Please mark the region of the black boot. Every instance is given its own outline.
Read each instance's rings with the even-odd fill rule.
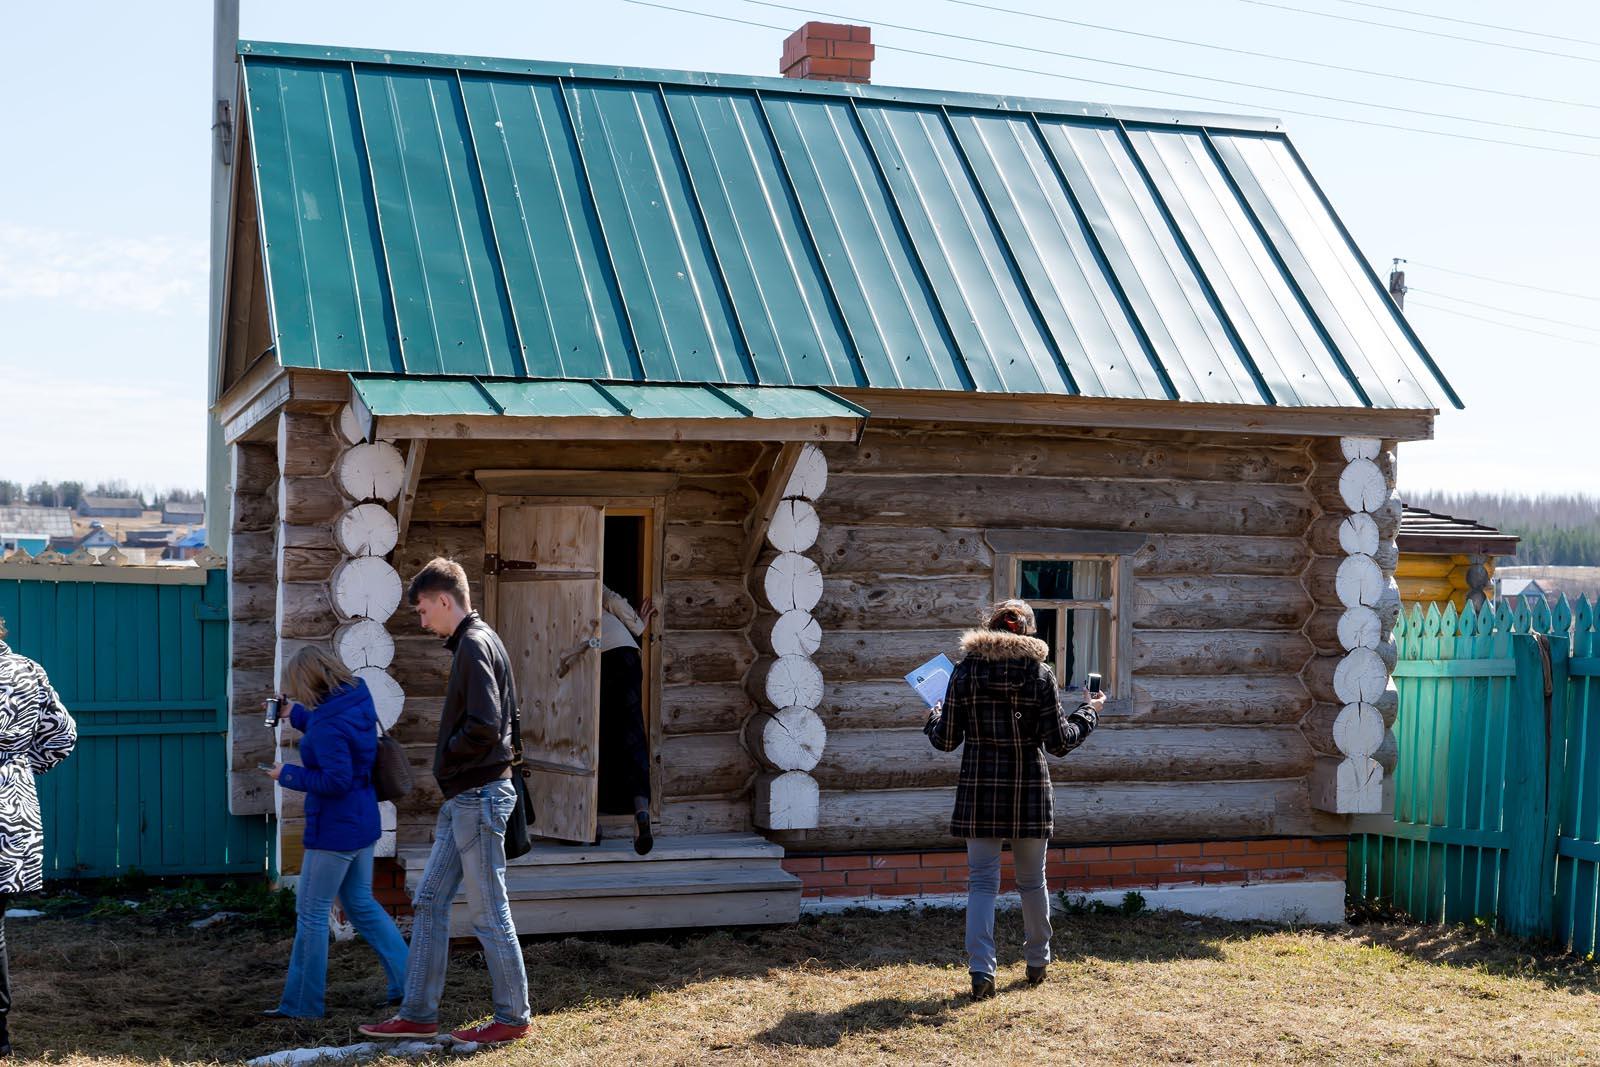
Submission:
[[[994,976],[975,972],[970,972],[972,995],[972,1000],[979,1000],[991,998],[997,995]]]
[[[642,855],[648,854],[653,848],[653,835],[648,812],[636,812],[637,832],[634,843],[634,849],[637,854]]]
[[[1031,986],[1037,986],[1042,984],[1046,979],[1047,969],[1047,965],[1028,965],[1026,969],[1027,982]]]

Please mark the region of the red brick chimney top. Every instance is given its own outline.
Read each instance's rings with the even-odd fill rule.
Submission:
[[[784,77],[843,82],[866,83],[870,81],[870,69],[874,54],[870,27],[812,21],[803,25],[785,40],[780,61],[780,71]]]

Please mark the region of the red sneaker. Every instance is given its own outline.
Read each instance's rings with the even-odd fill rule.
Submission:
[[[440,1033],[437,1024],[412,1021],[396,1016],[381,1022],[358,1026],[359,1033],[369,1037],[391,1039],[404,1039],[408,1038],[423,1039],[435,1037]]]
[[[531,1023],[517,1026],[492,1021],[484,1026],[452,1031],[450,1036],[459,1042],[472,1042],[480,1044],[499,1044],[519,1040],[527,1037],[532,1031]]]

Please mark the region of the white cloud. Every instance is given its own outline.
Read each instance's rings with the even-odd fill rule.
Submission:
[[[204,483],[206,459],[206,417],[203,381],[173,385],[161,383],[34,378],[7,381],[0,391],[0,478],[25,482],[40,479],[94,481],[118,479],[155,487],[201,487]]]
[[[208,278],[208,251],[202,242],[166,237],[131,239],[5,223],[0,223],[0,300],[58,301],[89,309],[109,309],[159,314],[205,314]]]

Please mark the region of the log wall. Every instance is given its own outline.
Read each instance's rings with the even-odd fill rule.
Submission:
[[[1306,782],[1317,757],[1300,724],[1314,703],[1300,675],[1317,651],[1307,627],[1322,601],[1308,585],[1309,533],[1321,512],[1311,481],[1317,466],[1308,439],[1082,431],[962,431],[903,423],[870,427],[861,445],[824,445],[831,481],[817,505],[825,592],[816,612],[824,637],[815,659],[827,683],[821,709],[829,740],[814,774],[822,789],[820,828],[782,837],[791,847],[817,850],[948,845],[947,827],[961,755],[936,753],[919,732],[925,714],[901,676],[939,650],[955,656],[961,635],[992,597],[995,556],[985,532],[1024,529],[1131,531],[1143,536],[1128,561],[1131,689],[1114,700],[1089,744],[1051,767],[1057,786],[1057,837],[1085,841],[1240,834],[1304,834],[1338,827],[1310,808]]]
[[[274,812],[274,786],[256,765],[274,761],[275,739],[264,725],[261,703],[274,689],[274,669],[277,638],[275,624],[276,542],[278,465],[276,450],[272,444],[240,443],[231,448],[232,521],[228,546],[230,668],[229,673],[229,811],[235,815],[264,815]]]

